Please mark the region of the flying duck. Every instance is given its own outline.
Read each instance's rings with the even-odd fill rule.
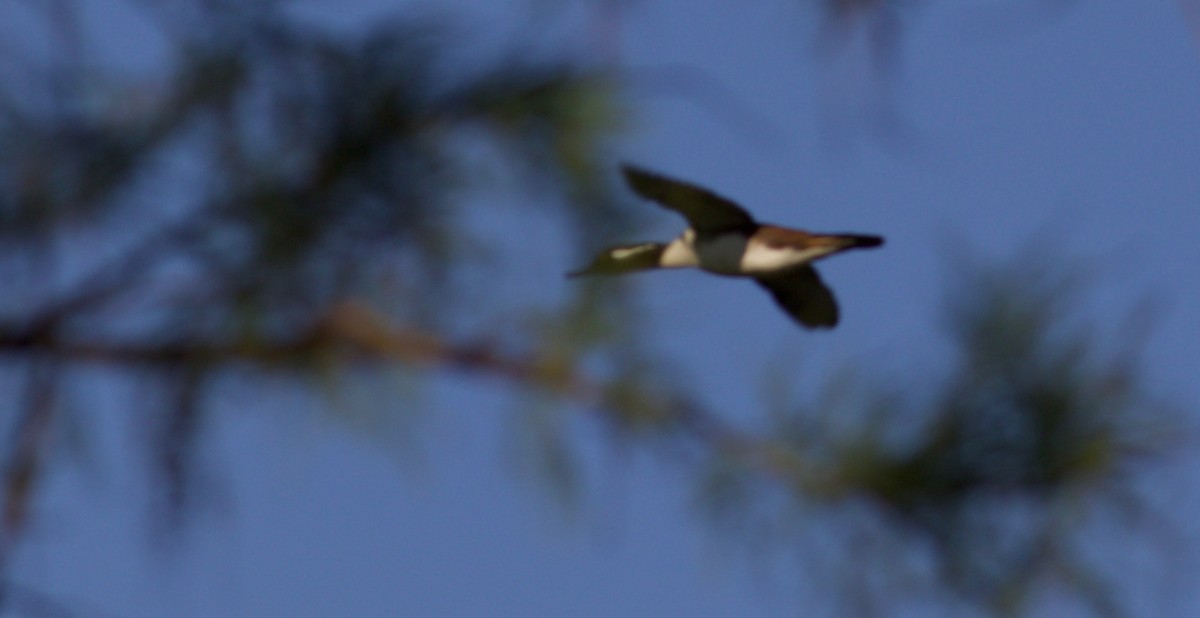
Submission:
[[[601,253],[590,265],[567,276],[614,275],[661,268],[698,268],[717,275],[752,278],[770,293],[781,308],[801,324],[810,329],[835,327],[839,318],[838,306],[831,290],[826,287],[811,262],[849,249],[878,247],[884,243],[881,236],[845,233],[823,234],[759,223],[739,205],[706,189],[626,164],[621,168],[626,181],[637,194],[686,217],[690,227],[669,243],[652,242],[615,246]]]

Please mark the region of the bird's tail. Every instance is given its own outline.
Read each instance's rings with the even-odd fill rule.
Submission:
[[[884,237],[873,235],[851,234],[832,234],[831,236],[838,239],[838,244],[842,245],[845,249],[856,248],[871,248],[881,246],[884,242]]]

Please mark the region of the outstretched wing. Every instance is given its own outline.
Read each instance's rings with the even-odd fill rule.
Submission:
[[[839,321],[839,310],[833,293],[823,282],[814,268],[806,266],[776,276],[756,278],[757,282],[770,293],[781,308],[807,328],[833,328]]]
[[[753,232],[758,226],[751,215],[734,202],[703,188],[654,173],[626,164],[621,168],[627,182],[636,193],[684,216],[695,231],[700,234],[733,231]]]

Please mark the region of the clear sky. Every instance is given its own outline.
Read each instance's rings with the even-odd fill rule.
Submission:
[[[801,387],[846,365],[914,384],[948,362],[940,324],[948,265],[958,244],[986,257],[1007,258],[1037,239],[1061,245],[1054,254],[1082,259],[1098,276],[1084,313],[1104,329],[1145,297],[1155,301],[1159,319],[1145,356],[1149,381],[1166,396],[1194,409],[1200,401],[1197,367],[1200,321],[1200,50],[1175,1],[923,3],[901,15],[900,61],[882,99],[860,40],[838,54],[818,54],[816,3],[781,0],[640,0],[623,9],[612,59],[651,77],[664,67],[698,68],[725,94],[697,95],[665,83],[638,85],[636,123],[618,143],[620,157],[706,185],[740,201],[762,220],[817,230],[875,232],[889,238],[883,250],[850,254],[825,263],[821,270],[843,304],[842,325],[831,334],[797,330],[754,285],[688,273],[651,273],[640,280],[656,349],[667,352],[709,407],[751,421],[763,407],[766,369],[802,372]],[[63,471],[41,501],[45,515],[18,557],[14,578],[100,616],[795,616],[804,608],[804,587],[781,573],[771,576],[734,559],[696,515],[686,477],[652,456],[605,451],[598,428],[582,423],[583,441],[595,430],[597,488],[577,508],[564,510],[514,464],[507,415],[517,403],[498,386],[438,376],[410,404],[422,409],[406,446],[328,421],[317,407],[284,387],[264,390],[259,401],[229,400],[207,429],[219,508],[187,529],[170,551],[147,551],[145,480],[128,427],[145,419],[117,405],[101,404],[95,415],[111,425],[95,472]],[[512,303],[532,295],[565,294],[567,258],[554,247],[513,273]],[[1195,454],[1184,453],[1163,470],[1160,495],[1171,497],[1169,516],[1187,522],[1200,512]],[[642,239],[669,238],[683,227],[670,213],[652,212]],[[497,15],[526,3],[479,1],[462,8]],[[1200,606],[1200,588],[1179,585],[1175,609]],[[1192,545],[1178,564],[1182,573],[1200,574],[1200,545]],[[895,112],[894,131],[877,129],[881,106]],[[736,97],[737,111],[718,99]]]

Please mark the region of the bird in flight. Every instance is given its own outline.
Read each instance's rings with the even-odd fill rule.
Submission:
[[[759,223],[739,205],[704,188],[632,166],[626,165],[621,168],[626,181],[637,194],[685,217],[690,225],[679,237],[668,243],[651,242],[616,246],[600,253],[590,265],[567,276],[615,275],[660,268],[698,268],[717,275],[751,278],[770,293],[783,310],[806,328],[833,328],[839,321],[838,305],[830,289],[823,282],[811,262],[849,249],[878,247],[884,243],[881,236],[846,233],[823,234]]]

